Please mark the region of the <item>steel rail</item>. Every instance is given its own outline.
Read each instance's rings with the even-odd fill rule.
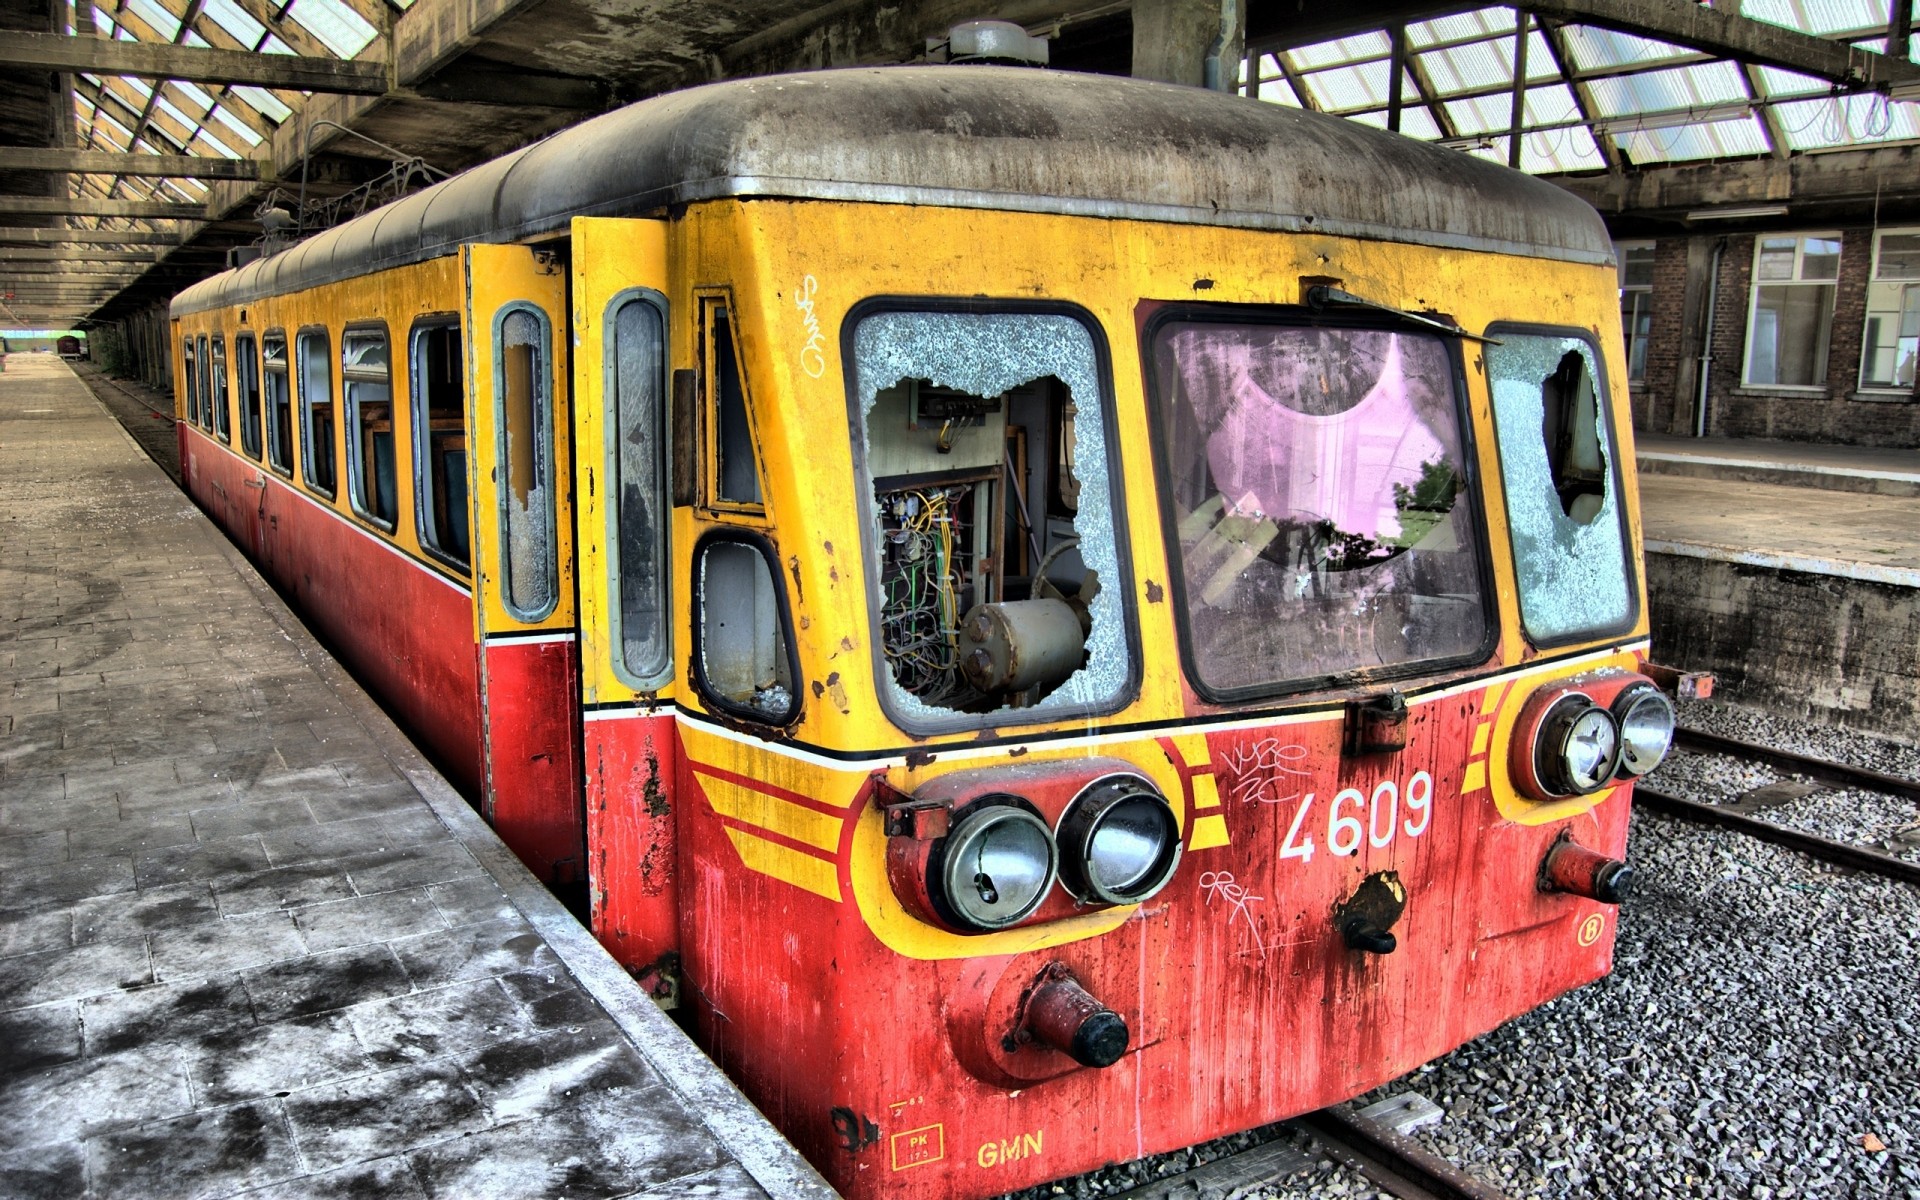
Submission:
[[[1503,1192],[1474,1178],[1433,1153],[1413,1139],[1354,1113],[1347,1105],[1336,1105],[1296,1119],[1292,1124],[1306,1131],[1333,1159],[1365,1175],[1371,1182],[1402,1200],[1507,1200]]]
[[[1825,782],[1845,787],[1859,787],[1920,801],[1920,782],[1861,768],[1776,749],[1705,731],[1682,728],[1676,731],[1676,744],[1679,748],[1696,752],[1723,754],[1760,762]]]
[[[1717,825],[1795,850],[1837,865],[1868,872],[1920,886],[1920,864],[1851,844],[1833,840],[1790,827],[1754,818],[1722,806],[1685,799],[1649,789],[1642,784],[1634,789],[1634,802],[1658,812],[1702,824]]]

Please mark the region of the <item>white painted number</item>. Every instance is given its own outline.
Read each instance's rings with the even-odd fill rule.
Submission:
[[[1417,827],[1410,817],[1404,826],[1405,833],[1410,837],[1419,837],[1428,827],[1432,816],[1431,803],[1434,780],[1425,770],[1416,772],[1408,784],[1406,795],[1408,811],[1420,814]]]
[[[1350,801],[1355,804],[1364,804],[1366,797],[1356,789],[1349,788],[1342,791],[1335,797],[1330,810],[1327,838],[1329,849],[1338,856],[1350,856],[1359,849],[1364,832],[1360,821],[1353,817],[1340,815],[1341,808]]]
[[[1280,854],[1280,859],[1298,858],[1305,862],[1310,862],[1314,852],[1314,840],[1309,836],[1302,840],[1298,840],[1301,828],[1314,800],[1314,793],[1309,792],[1304,797],[1297,809]]]
[[[1368,823],[1369,843],[1375,848],[1383,848],[1393,841],[1398,814],[1399,800],[1397,785],[1391,780],[1384,780],[1375,787],[1371,800]],[[1385,818],[1383,831],[1381,817],[1384,812]]]
[[[1329,808],[1326,831],[1326,845],[1337,856],[1346,857],[1357,853],[1365,843],[1377,849],[1388,847],[1399,833],[1416,839],[1428,829],[1432,819],[1433,778],[1423,769],[1413,775],[1404,788],[1404,806],[1409,815],[1405,822],[1400,821],[1402,790],[1394,780],[1382,780],[1374,788],[1370,797],[1359,789],[1347,788],[1336,794]],[[1310,863],[1315,850],[1314,839],[1302,833],[1316,796],[1310,792],[1301,797],[1280,852],[1281,860],[1294,858]],[[1364,818],[1342,811],[1350,806],[1365,809]]]

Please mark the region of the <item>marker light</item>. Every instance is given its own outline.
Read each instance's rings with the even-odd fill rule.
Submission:
[[[937,895],[959,925],[980,930],[1004,929],[1031,914],[1054,884],[1059,856],[1050,829],[1037,815],[1005,798],[986,798],[956,815],[936,861],[929,864],[931,877],[939,882]]]
[[[1062,880],[1081,901],[1121,904],[1139,903],[1160,891],[1173,876],[1182,851],[1178,823],[1169,803],[1144,779],[1121,775],[1098,780],[1075,798],[1061,821],[1059,834]]]
[[[1554,702],[1540,725],[1534,748],[1534,767],[1540,782],[1556,795],[1585,795],[1601,789],[1612,777],[1620,758],[1620,731],[1613,714],[1598,706],[1586,695],[1574,691]]]
[[[1622,689],[1610,708],[1620,730],[1621,751],[1617,774],[1620,778],[1636,778],[1649,772],[1660,764],[1670,749],[1675,735],[1677,720],[1673,703],[1652,683],[1640,683]]]

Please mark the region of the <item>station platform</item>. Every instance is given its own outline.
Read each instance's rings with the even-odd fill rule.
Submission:
[[[831,1197],[821,1178],[517,861],[56,357],[15,354],[0,377],[0,923],[0,1191],[5,1197],[723,1197]]]
[[[1636,440],[1654,657],[1671,665],[1715,673],[1721,698],[1909,741],[1920,739],[1920,451],[1638,435]]]

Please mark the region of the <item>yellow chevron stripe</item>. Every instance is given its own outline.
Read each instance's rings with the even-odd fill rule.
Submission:
[[[835,902],[842,899],[836,865],[788,847],[782,846],[737,828],[726,827],[726,832],[747,868],[815,893]]]
[[[1484,760],[1475,760],[1468,763],[1464,777],[1461,790],[1463,794],[1475,792],[1486,787],[1487,781],[1487,767]]]
[[[709,802],[717,813],[772,832],[831,853],[837,852],[843,827],[843,818],[819,812],[747,787],[702,774],[700,782]]]
[[[1510,685],[1508,681],[1501,681],[1490,686],[1484,695],[1481,713],[1484,716],[1492,714],[1498,707]]]
[[[1217,807],[1220,803],[1217,780],[1212,773],[1193,775],[1191,779],[1194,808],[1200,809]]]
[[[1476,725],[1473,736],[1471,754],[1477,757],[1485,754],[1489,744],[1492,727],[1491,722],[1483,721]]]
[[[1192,825],[1192,833],[1188,849],[1194,851],[1214,848],[1231,844],[1224,816],[1218,812],[1197,816]]]

